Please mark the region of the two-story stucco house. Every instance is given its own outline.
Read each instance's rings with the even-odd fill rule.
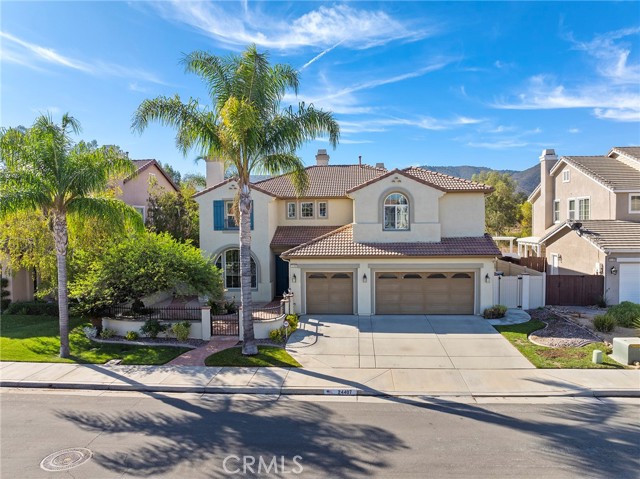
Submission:
[[[485,196],[493,190],[485,185],[413,167],[388,171],[380,164],[375,167],[363,164],[331,165],[325,150],[319,150],[315,165],[307,168],[310,186],[303,196],[297,197],[290,178],[284,175],[253,183],[252,247],[253,297],[255,301],[270,301],[290,288],[294,292],[295,312],[323,314],[477,314],[492,304],[493,259],[501,254],[491,237],[485,234]],[[238,187],[234,179],[224,179],[221,163],[207,163],[208,188],[195,195],[200,207],[200,247],[215,255],[217,263],[224,271],[225,286],[230,296],[239,296],[239,237],[231,206]]]
[[[605,276],[604,291],[608,303],[613,304],[626,300],[640,303],[640,147],[616,147],[604,156],[557,156],[554,150],[544,150],[540,158],[541,172],[541,183],[529,197],[533,212],[533,237],[518,240],[520,251],[526,255],[532,252],[547,259],[549,265],[548,274],[600,274]]]

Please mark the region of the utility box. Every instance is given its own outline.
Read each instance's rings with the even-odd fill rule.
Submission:
[[[640,361],[640,338],[613,338],[613,351],[611,358],[620,363],[625,365],[629,365]]]

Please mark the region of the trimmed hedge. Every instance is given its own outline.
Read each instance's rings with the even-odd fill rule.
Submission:
[[[38,301],[24,301],[22,302],[14,302],[7,309],[5,314],[10,315],[45,315],[57,317],[59,312],[57,303],[50,303]]]

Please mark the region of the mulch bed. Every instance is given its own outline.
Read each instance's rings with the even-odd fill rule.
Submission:
[[[156,345],[160,346],[164,345],[179,346],[183,346],[187,345],[196,348],[208,344],[208,341],[197,339],[189,339],[183,342],[179,342],[176,338],[159,338],[139,337],[137,340],[133,341],[128,340],[122,336],[113,336],[106,340],[101,338],[89,338],[97,342],[104,342],[108,343],[110,342],[127,343],[135,345]]]
[[[531,333],[529,337],[532,342],[540,345],[554,348],[573,347],[580,347],[592,343],[601,341],[602,340],[590,331],[583,327],[574,323],[558,317],[547,309],[527,311],[533,319],[541,321],[547,324],[546,328]]]

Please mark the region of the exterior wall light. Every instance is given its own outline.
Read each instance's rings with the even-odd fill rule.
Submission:
[[[485,279],[485,283],[490,283],[490,277],[488,273],[485,276],[484,281]]]
[[[363,278],[362,279],[363,283],[367,283],[368,279],[366,274],[367,273],[363,274]]]
[[[296,274],[293,274],[292,277],[292,283],[296,283],[297,281],[297,279]]]
[[[617,275],[618,271],[616,267],[614,266],[613,265],[610,269],[611,274],[613,275]]]

